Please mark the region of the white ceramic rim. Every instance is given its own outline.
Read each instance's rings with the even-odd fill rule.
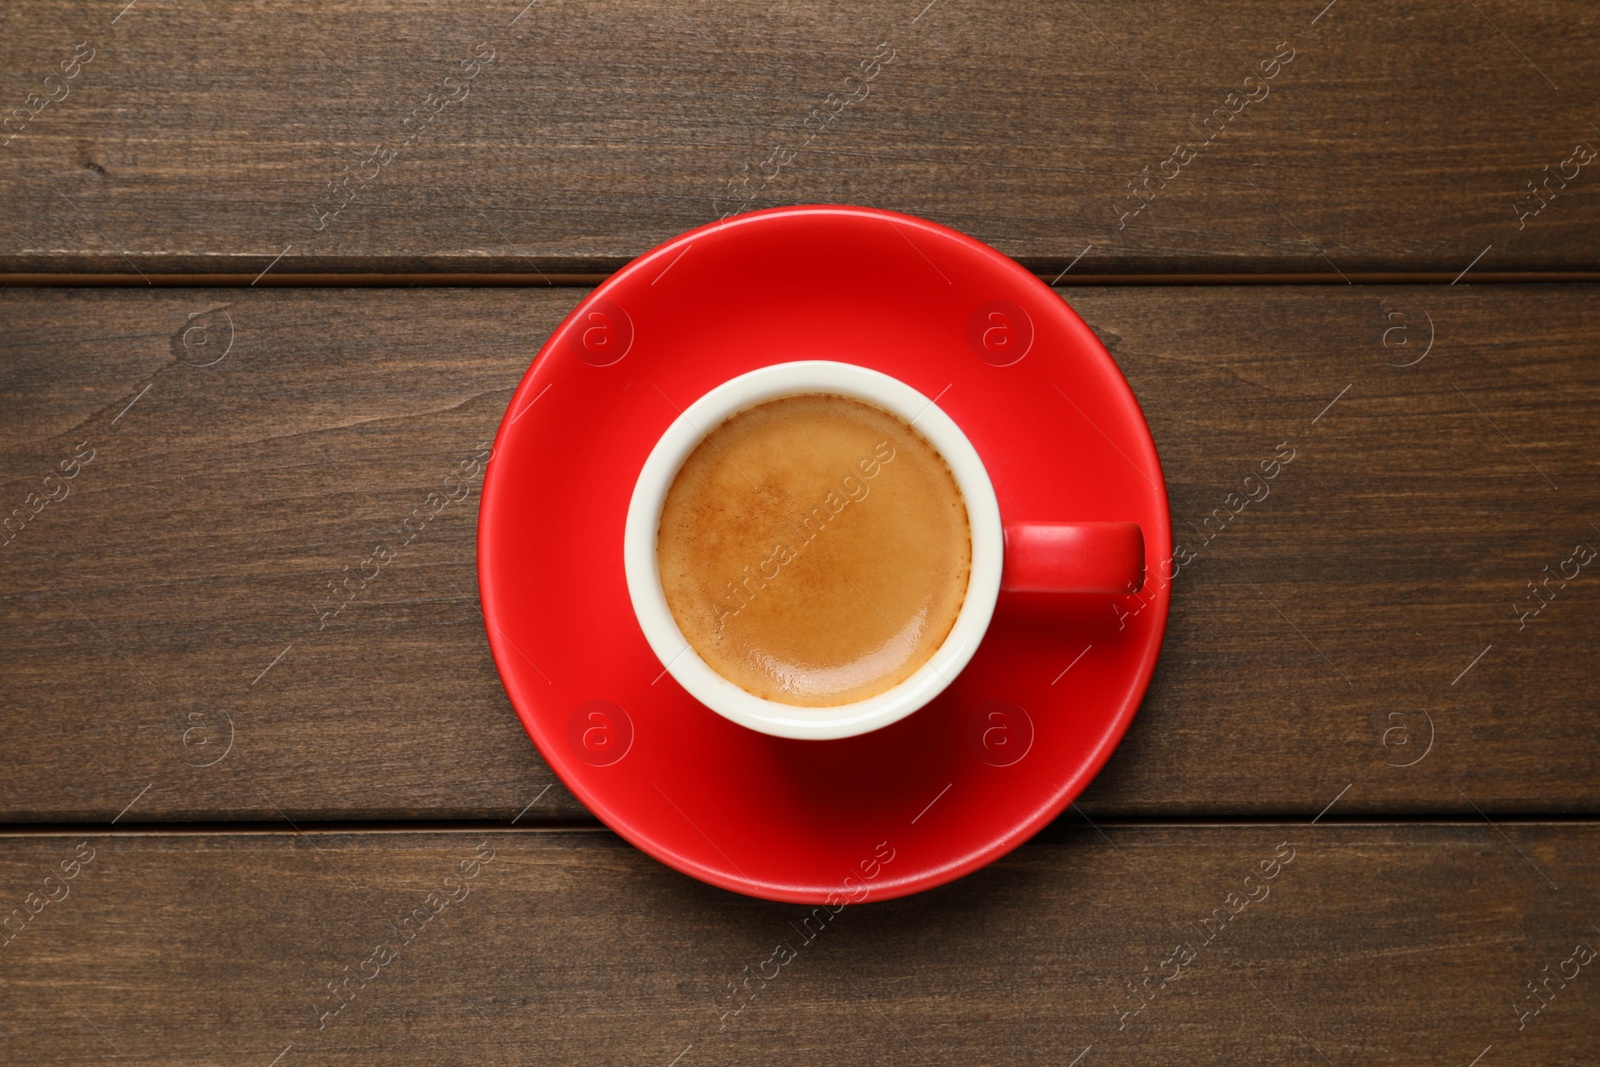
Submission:
[[[679,414],[657,443],[640,472],[629,504],[624,533],[624,564],[630,599],[646,640],[667,671],[698,701],[735,723],[766,734],[793,739],[824,740],[855,736],[887,726],[923,707],[947,687],[971,659],[989,625],[999,592],[1003,550],[1002,523],[992,483],[974,447],[956,423],[923,393],[889,375],[852,364],[833,361],[795,361],[757,369],[716,386]],[[708,432],[739,412],[769,400],[805,393],[827,393],[855,398],[894,414],[917,430],[944,457],[964,497],[972,540],[972,565],[965,599],[949,635],[928,662],[895,687],[865,700],[829,707],[808,708],[758,697],[718,674],[692,649],[669,609],[661,583],[656,549],[660,519],[667,493],[683,463]]]

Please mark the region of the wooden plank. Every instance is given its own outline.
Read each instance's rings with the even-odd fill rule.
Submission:
[[[486,0],[432,7],[392,0],[356,7],[295,1],[217,7],[17,0],[0,11],[0,101],[12,117],[0,156],[0,197],[7,205],[0,273],[288,276],[351,272],[572,274],[608,271],[669,236],[737,210],[791,203],[856,202],[917,213],[974,234],[1050,277],[1069,267],[1078,274],[1461,272],[1596,270],[1600,205],[1576,145],[1600,146],[1591,58],[1600,42],[1600,13],[1580,0],[1546,3],[1207,5],[1155,0],[1131,7],[1089,1],[1043,12],[1019,1],[982,5],[880,0],[845,10],[814,0],[762,5]]]
[[[509,708],[485,643],[475,586],[476,484],[429,519],[424,531],[340,616],[322,619],[322,592],[434,493],[462,494],[456,475],[492,436],[529,359],[580,291],[374,290],[6,290],[0,297],[6,378],[0,388],[0,482],[8,508],[61,491],[0,550],[0,649],[4,649],[0,820],[163,820],[568,819],[586,814],[543,766]],[[1600,378],[1592,353],[1600,292],[1588,286],[1076,289],[1065,295],[1108,344],[1143,404],[1164,462],[1179,543],[1186,547],[1162,662],[1131,733],[1081,803],[1090,816],[1316,813],[1338,794],[1340,813],[1593,812],[1597,761],[1592,669],[1600,607],[1594,568],[1573,562],[1575,544],[1600,545],[1593,418]],[[87,449],[94,454],[70,482],[44,479]],[[1260,463],[1293,452],[1269,483]]]
[[[1489,825],[1265,825],[1054,829],[989,868],[923,896],[814,910],[735,897],[672,872],[606,834],[596,832],[319,834],[35,834],[3,840],[0,883],[16,932],[0,951],[0,1037],[9,1064],[147,1062],[180,1064],[415,1063],[555,1064],[864,1063],[1242,1064],[1403,1063],[1584,1063],[1592,1055],[1600,840],[1594,824]]]

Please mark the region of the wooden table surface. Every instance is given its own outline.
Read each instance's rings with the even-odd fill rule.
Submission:
[[[403,2],[11,0],[0,17],[0,513],[0,1063],[941,1064],[1593,1064],[1600,1055],[1600,752],[1595,683],[1600,617],[1600,81],[1600,8],[1567,2],[928,3]],[[731,212],[810,201],[857,203],[919,214],[986,240],[1050,282],[1102,338],[1143,404],[1165,468],[1176,536],[1197,551],[1176,582],[1162,662],[1131,731],[1098,779],[1056,824],[993,866],[932,892],[827,916],[718,891],[675,873],[615,838],[553,777],[511,712],[485,641],[475,578],[477,482],[339,619],[318,620],[315,593],[492,439],[511,393],[550,329],[606,274],[663,239]],[[1294,463],[1219,532],[1205,524],[1262,457],[1287,444]]]

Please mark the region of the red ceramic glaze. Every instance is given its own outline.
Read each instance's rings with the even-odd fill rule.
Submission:
[[[738,727],[687,696],[651,652],[631,610],[621,556],[624,519],[637,474],[658,438],[681,410],[721,381],[769,364],[818,358],[856,363],[895,376],[935,400],[969,437],[989,471],[1007,527],[1045,523],[1136,524],[1150,576],[1170,571],[1171,525],[1159,459],[1137,401],[1103,345],[1059,296],[1008,258],[967,236],[915,217],[854,207],[812,206],[752,213],[687,232],[634,261],[583,300],[547,341],[507,407],[485,478],[479,530],[479,578],[490,646],[514,709],[550,766],[597,817],[639,848],[683,873],[750,896],[811,904],[893,898],[940,885],[1005,855],[1059,814],[1103,765],[1127,728],[1155,667],[1168,612],[1168,583],[1152,580],[1138,596],[1003,591],[987,635],[970,664],[934,702],[892,726],[847,740],[796,742]],[[1059,557],[1033,541],[1018,548],[1025,589],[1049,588]],[[1133,550],[1125,527],[1095,533],[1109,562]]]
[[[1004,565],[1001,582],[1004,590],[1022,593],[1093,592],[1111,594],[1137,592],[1143,584],[1145,549],[1141,527],[1131,522],[1033,523],[1008,523],[1004,528]]]

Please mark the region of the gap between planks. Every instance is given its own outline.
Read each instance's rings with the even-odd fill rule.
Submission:
[[[516,273],[437,272],[433,273],[287,273],[274,275],[165,273],[141,275],[90,273],[0,273],[0,288],[404,288],[434,287],[591,288],[603,283],[611,273]],[[1047,270],[1033,272],[1042,282],[1060,288],[1093,286],[1244,286],[1311,285],[1449,285],[1458,280],[1469,285],[1588,283],[1600,281],[1600,271],[1540,272],[1481,272],[1465,278],[1448,272],[1301,273],[1103,274],[1070,275]]]
[[[100,822],[0,824],[0,839],[54,836],[108,835],[135,836],[276,835],[280,836],[442,833],[607,833],[611,831],[597,820],[567,819],[511,825],[509,820],[473,820],[296,821],[293,827],[264,819],[260,821],[214,822],[152,822],[112,825]],[[1309,816],[1301,813],[1289,815],[1237,816],[1130,816],[1097,818],[1094,825],[1100,829],[1190,829],[1313,825]],[[1386,814],[1332,816],[1316,822],[1316,827],[1347,826],[1370,828],[1484,826],[1484,816],[1456,813]],[[1513,815],[1492,813],[1493,825],[1519,827],[1590,825],[1600,830],[1600,813]],[[1065,812],[1036,836],[1083,829],[1089,824]]]

